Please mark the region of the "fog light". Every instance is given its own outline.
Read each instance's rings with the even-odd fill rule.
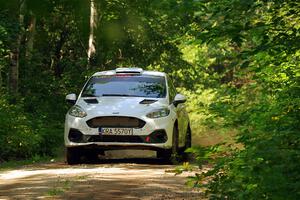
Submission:
[[[68,136],[69,140],[73,142],[77,142],[77,143],[82,141],[83,137],[83,134],[78,130],[74,129],[70,129],[69,135]]]
[[[145,138],[145,142],[150,143],[150,142],[153,143],[165,143],[168,139],[167,135],[165,130],[161,129],[162,130],[157,130],[153,132],[147,136]]]

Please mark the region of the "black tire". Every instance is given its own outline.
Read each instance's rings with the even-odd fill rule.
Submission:
[[[185,144],[185,145],[181,152],[182,158],[183,161],[187,161],[191,160],[191,154],[185,152],[186,150],[192,146],[192,135],[191,130],[189,125],[187,131],[186,135]]]
[[[187,133],[186,134],[185,147],[184,151],[185,150],[191,147],[192,145],[192,135],[190,126],[188,126]]]
[[[179,137],[178,128],[176,124],[173,128],[173,133],[172,148],[172,152],[170,152],[174,155],[177,155],[179,151]]]
[[[72,165],[79,164],[81,160],[81,157],[82,153],[80,149],[78,148],[66,148],[66,160],[67,164]]]
[[[178,153],[179,149],[178,136],[178,129],[176,125],[175,125],[173,129],[172,142],[172,147],[171,149],[163,150],[158,150],[157,152],[157,156],[158,158],[162,158],[166,161],[171,162],[173,164],[174,164],[178,163]]]
[[[84,153],[84,155],[86,162],[90,163],[94,163],[98,161],[99,160],[98,155],[98,153],[94,150],[86,150]]]

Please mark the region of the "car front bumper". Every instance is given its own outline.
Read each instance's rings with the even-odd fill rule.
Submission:
[[[147,149],[151,150],[164,149],[170,149],[172,146],[172,139],[174,123],[176,119],[174,114],[170,113],[168,116],[160,118],[152,119],[145,117],[140,117],[139,119],[143,120],[146,124],[141,128],[133,128],[133,133],[132,138],[137,138],[133,141],[127,140],[126,137],[129,138],[132,136],[122,136],[118,138],[118,136],[104,136],[104,139],[99,133],[99,128],[91,128],[86,122],[91,118],[80,118],[74,117],[68,114],[66,115],[65,128],[65,135],[64,133],[65,145],[67,147],[76,147],[97,148],[105,150],[118,149]],[[147,136],[152,136],[150,135],[160,131],[161,132],[165,132],[166,136],[166,140],[162,142],[152,141],[147,139]],[[70,132],[75,130],[81,133],[83,139],[75,142],[70,140],[69,136]],[[128,117],[136,117],[134,116],[125,116]]]

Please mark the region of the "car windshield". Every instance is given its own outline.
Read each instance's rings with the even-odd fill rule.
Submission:
[[[131,75],[122,74],[118,75],[108,76],[109,75],[102,76],[92,77],[87,84],[83,90],[82,97],[89,97],[110,96],[132,96],[137,97],[160,98],[164,98],[166,95],[166,87],[165,78],[161,76],[139,75]]]

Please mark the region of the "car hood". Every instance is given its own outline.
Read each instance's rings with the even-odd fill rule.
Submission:
[[[100,97],[96,98],[80,98],[76,104],[83,108],[87,113],[87,118],[91,118],[99,116],[137,116],[141,117],[144,116],[150,112],[160,108],[167,107],[169,102],[164,98],[155,98],[133,97]],[[155,102],[151,102],[152,99]],[[146,103],[140,103],[144,101]]]

